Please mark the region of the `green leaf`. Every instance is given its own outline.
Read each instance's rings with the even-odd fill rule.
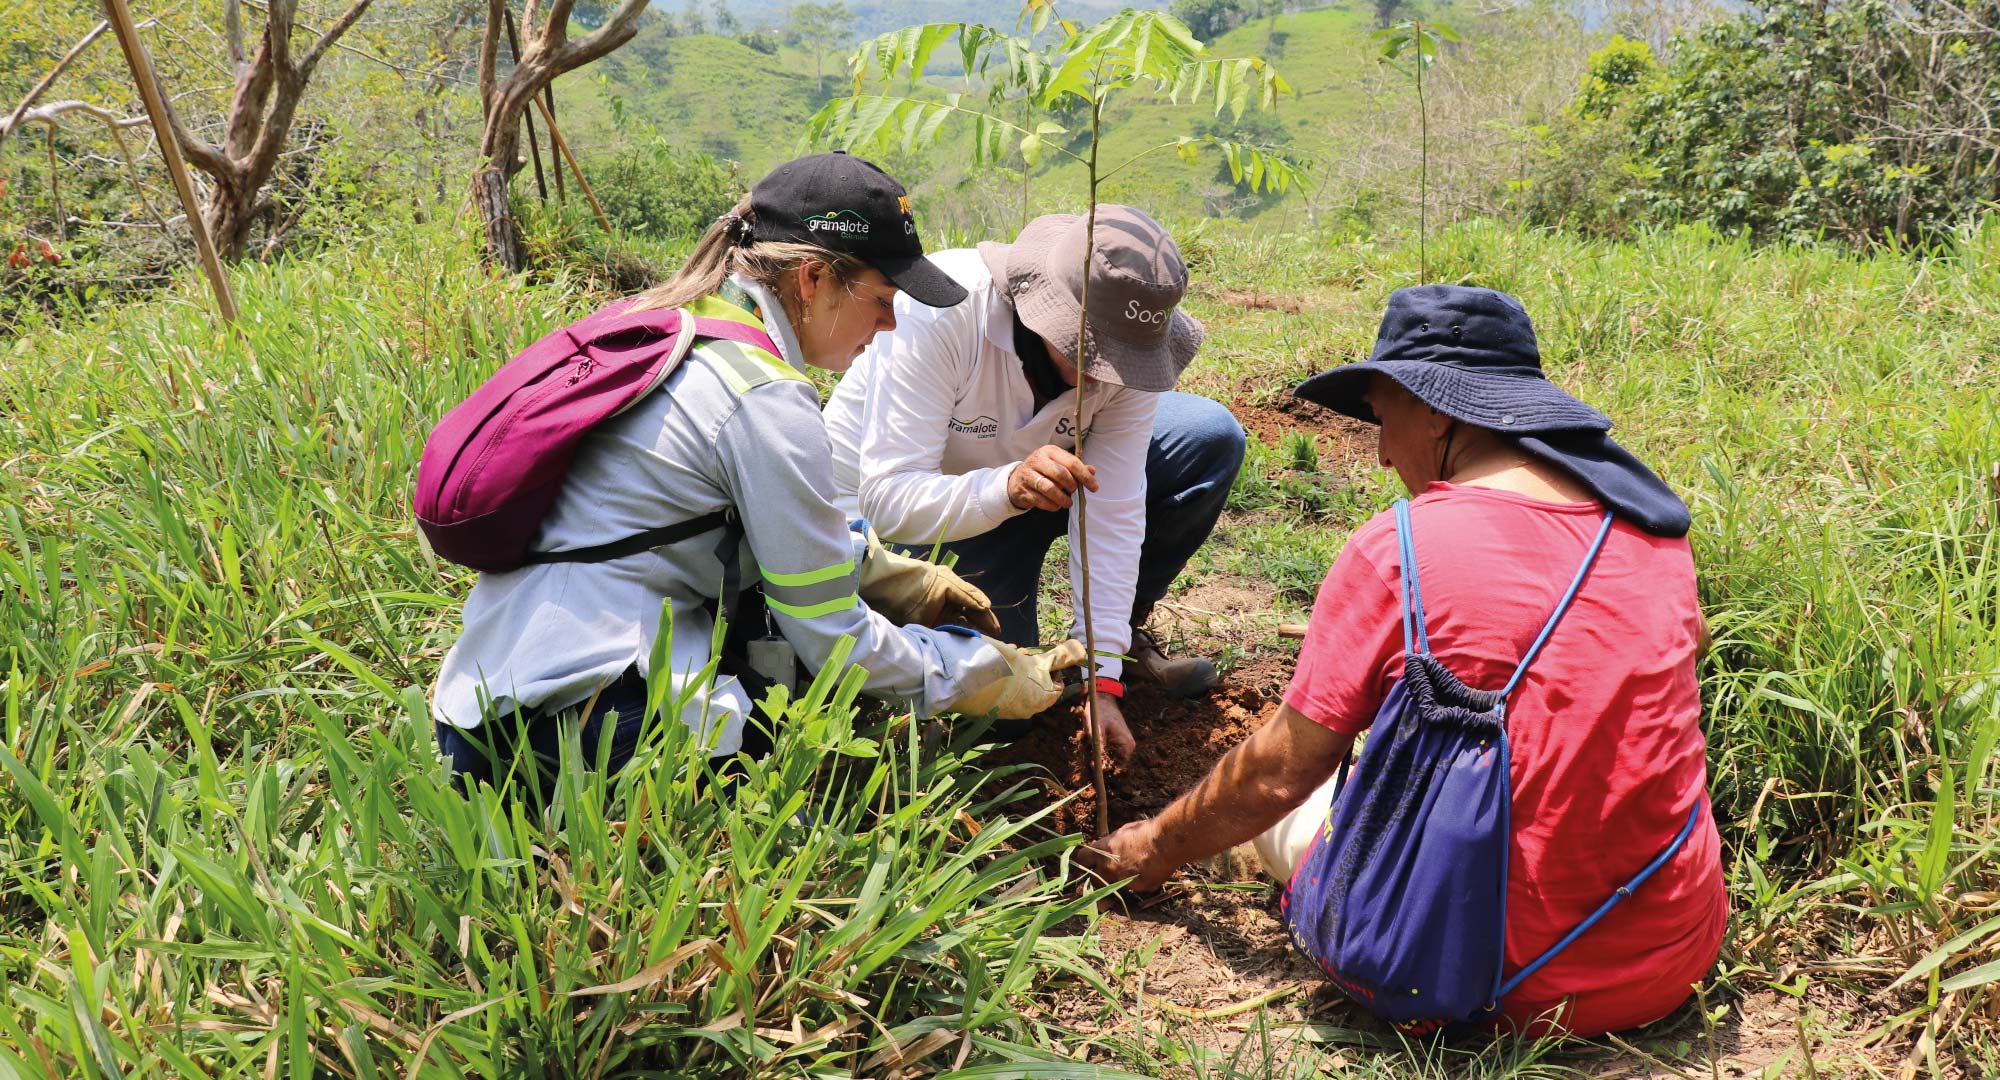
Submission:
[[[1926,955],[1890,985],[1890,990],[1926,975],[1937,969],[1978,940],[2000,929],[2000,916],[1995,916],[1956,936]]]
[[[1030,133],[1021,139],[1019,145],[1019,151],[1025,163],[1030,167],[1038,167],[1041,163],[1043,155],[1043,139],[1039,133]]]
[[[1924,847],[1918,863],[1918,881],[1925,903],[1936,903],[1943,882],[1955,829],[1956,792],[1954,776],[1949,761],[1941,763],[1941,775]]]
[[[1947,993],[1977,987],[2000,980],[2000,960],[1994,960],[1945,980],[1939,986],[1940,992]]]

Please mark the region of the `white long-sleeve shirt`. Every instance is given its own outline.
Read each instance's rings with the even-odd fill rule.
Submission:
[[[841,381],[823,413],[833,448],[834,479],[842,508],[869,520],[883,539],[914,546],[978,536],[1021,512],[1007,497],[1007,483],[1016,465],[1045,443],[1074,450],[1075,388],[1038,407],[1013,344],[1013,306],[975,249],[954,249],[929,257],[969,291],[968,299],[952,308],[934,309],[897,296],[897,329],[878,335]],[[1101,674],[1118,677],[1123,661],[1103,653],[1128,653],[1140,549],[1145,535],[1146,461],[1159,394],[1093,382],[1084,391],[1085,462],[1096,469],[1100,488],[1087,496],[1092,611]],[[1081,598],[1077,509],[1070,513],[1072,595]],[[1080,614],[1073,633],[1082,638]]]
[[[1004,658],[981,640],[916,626],[898,628],[860,602],[855,592],[863,542],[835,506],[817,393],[800,369],[800,351],[775,297],[739,278],[764,314],[782,357],[727,341],[704,341],[691,351],[660,389],[592,430],[581,445],[533,546],[545,552],[598,545],[734,505],[741,519],[741,532],[719,529],[680,542],[604,562],[538,564],[505,573],[481,573],[464,607],[464,631],[443,661],[432,705],[436,719],[465,729],[479,726],[483,717],[580,703],[633,665],[650,675],[658,632],[671,632],[665,651],[675,701],[684,699],[683,722],[714,737],[713,753],[735,753],[751,700],[735,677],[705,678],[714,624],[709,610],[760,584],[776,627],[811,671],[822,667],[845,637],[853,640],[850,662],[867,670],[864,691],[909,704],[928,716],[1008,672]],[[753,315],[712,296],[691,307],[698,315],[755,323]]]

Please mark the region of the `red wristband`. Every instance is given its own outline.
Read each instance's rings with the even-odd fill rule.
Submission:
[[[1122,699],[1125,691],[1124,684],[1119,679],[1103,676],[1096,676],[1094,686],[1096,691],[1110,697]]]

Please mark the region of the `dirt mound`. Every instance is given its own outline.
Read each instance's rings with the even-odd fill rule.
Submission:
[[[1261,291],[1227,290],[1221,293],[1220,299],[1227,304],[1253,310],[1278,311],[1289,314],[1296,314],[1306,309],[1306,302],[1299,297],[1282,294],[1268,294]]]
[[[1202,778],[1219,758],[1275,714],[1290,665],[1283,660],[1264,660],[1233,670],[1213,694],[1191,701],[1177,700],[1149,686],[1131,685],[1122,704],[1138,746],[1131,763],[1107,766],[1111,826],[1154,815]],[[1081,793],[1054,813],[1052,827],[1064,833],[1095,833],[1096,803],[1088,740],[1080,703],[1069,703],[1040,715],[1028,735],[991,753],[985,763],[994,766],[1029,762],[1045,769],[1027,775],[1043,794],[1031,807]]]
[[[1376,455],[1376,430],[1373,426],[1295,396],[1288,391],[1266,404],[1253,404],[1247,398],[1232,405],[1231,410],[1246,430],[1267,446],[1282,447],[1287,433],[1302,432],[1315,437],[1321,444],[1322,467],[1343,465],[1351,461],[1373,462]]]

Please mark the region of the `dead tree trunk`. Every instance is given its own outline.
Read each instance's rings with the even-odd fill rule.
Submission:
[[[520,233],[508,201],[508,183],[524,164],[518,150],[523,113],[557,76],[602,57],[631,39],[650,0],[622,0],[616,10],[598,29],[573,42],[568,40],[568,25],[574,0],[551,0],[545,20],[538,20],[538,0],[528,0],[520,25],[526,36],[517,65],[502,78],[498,73],[499,41],[507,15],[506,0],[488,0],[487,27],[480,54],[479,83],[484,117],[478,166],[472,178],[470,196],[485,228],[487,259],[516,272],[525,266]]]
[[[246,59],[239,0],[226,0],[225,23],[235,82],[222,145],[212,144],[195,136],[172,109],[168,110],[174,136],[189,164],[209,177],[213,185],[202,214],[221,256],[233,262],[242,256],[253,224],[271,207],[264,188],[285,149],[303,94],[318,64],[338,40],[360,19],[374,0],[356,0],[302,53],[295,56],[290,42],[296,26],[297,0],[270,0],[264,31],[255,53]]]

